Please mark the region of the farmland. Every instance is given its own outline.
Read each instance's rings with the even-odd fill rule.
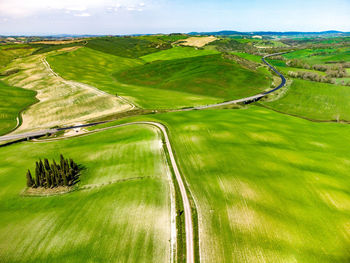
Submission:
[[[253,33],[229,36],[195,33],[186,34],[118,36],[40,39],[17,46],[11,43],[8,54],[5,45],[0,48],[0,132],[2,143],[0,150],[0,262],[168,262],[172,263],[227,262],[349,262],[350,229],[349,154],[350,90],[346,83],[349,77],[347,38],[332,39],[288,38]],[[73,170],[63,163],[54,171],[62,180],[51,184],[26,185],[27,168],[48,182],[50,169],[35,170],[35,161],[46,158],[58,161],[61,154],[80,165],[77,185],[64,180]],[[279,85],[282,79],[260,60],[269,54],[275,54],[267,60],[287,78],[286,86],[262,98],[261,93]],[[10,136],[18,136],[22,141],[8,143]],[[13,133],[20,113],[24,120]],[[64,193],[58,193],[58,187],[66,187]],[[341,72],[342,76],[330,76]]]
[[[257,93],[270,85],[270,81],[269,76],[262,74],[258,71],[249,70],[244,68],[240,65],[229,60],[224,59],[219,55],[209,55],[166,61],[156,61],[152,63],[136,67],[124,71],[116,72],[115,77],[122,82],[129,84],[149,87],[159,89],[173,90],[225,99],[229,99],[252,95]]]
[[[165,114],[144,118],[134,118],[122,121],[145,120],[159,121],[167,125],[182,170],[196,201],[199,217],[199,227],[201,262],[264,262],[270,260],[276,262],[287,262],[292,259],[298,262],[345,262],[348,257],[348,216],[350,195],[347,190],[350,186],[348,178],[350,160],[348,155],[349,127],[339,124],[315,123],[254,106],[247,109],[237,110],[212,110]],[[297,135],[299,140],[290,140]]]
[[[1,157],[0,179],[1,183],[0,206],[0,262],[106,262],[111,260],[119,262],[168,262],[170,257],[170,199],[168,171],[159,135],[153,128],[135,125],[131,127],[121,127],[73,139],[50,142],[19,144],[0,149]],[[37,197],[24,197],[20,195],[25,187],[25,173],[28,168],[33,169],[36,160],[43,157],[58,159],[60,153],[73,158],[84,167],[77,190],[61,196]]]
[[[0,135],[6,134],[16,127],[17,123],[17,117],[21,120],[20,112],[32,104],[36,102],[35,97],[35,92],[27,90],[21,88],[11,87],[7,85],[0,81],[0,99],[1,103],[0,108]]]
[[[283,112],[316,120],[326,121],[324,120],[343,121],[350,121],[350,108],[348,102],[350,98],[350,92],[349,87],[342,86],[324,83],[311,82],[309,81],[295,79],[287,91],[285,96],[278,100],[271,102],[264,103],[264,105]]]
[[[122,83],[113,74],[116,72],[144,64],[144,62],[134,59],[120,57],[107,54],[103,52],[96,51],[89,48],[83,48],[75,51],[57,56],[49,57],[48,61],[54,70],[66,79],[74,80],[94,86],[110,94],[118,94],[128,99],[140,107],[149,109],[160,108],[179,108],[187,106],[215,103],[220,99],[183,92],[176,90],[164,90],[141,86]]]
[[[47,128],[59,125],[63,122],[66,124],[70,124],[84,121],[98,116],[102,116],[117,112],[123,111],[132,107],[113,95],[103,94],[99,91],[87,86],[77,83],[68,82],[52,73],[49,68],[45,65],[43,55],[34,55],[18,59],[7,66],[7,70],[18,69],[18,73],[7,76],[3,78],[4,82],[12,86],[20,87],[37,92],[37,99],[40,101],[22,113],[23,123],[17,131],[30,130],[34,128]]]

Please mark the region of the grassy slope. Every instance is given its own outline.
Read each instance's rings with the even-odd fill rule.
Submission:
[[[53,75],[43,62],[44,55],[34,55],[25,58],[17,59],[7,66],[10,69],[21,69],[18,73],[2,78],[6,83],[12,86],[17,86],[38,92],[37,97],[40,101],[31,107],[23,113],[23,124],[16,132],[37,128],[39,129],[51,127],[58,125],[77,123],[90,119],[107,115],[114,113],[124,111],[132,107],[113,95],[100,94],[97,90],[74,83],[69,83]]]
[[[293,79],[293,84],[289,87],[285,96],[276,101],[270,102],[264,102],[265,105],[277,110],[287,113],[309,118],[319,120],[350,120],[350,108],[347,102],[350,97],[350,91],[348,87],[337,85],[303,80],[297,79]],[[306,71],[319,74],[320,75],[325,75],[325,72],[287,67],[283,61],[275,60],[268,60],[271,64],[277,67],[279,71],[286,75],[287,75],[288,71]],[[285,55],[302,56],[300,55],[306,56],[310,50],[302,50],[294,52]]]
[[[128,37],[102,37],[98,38],[95,38],[88,41],[87,47],[113,55],[131,58],[137,58],[141,56],[159,51],[158,44],[148,40]]]
[[[144,108],[178,108],[195,105],[208,104],[220,101],[210,97],[191,94],[183,92],[166,90],[161,90],[153,88],[134,85],[127,85],[119,82],[111,75],[115,72],[131,67],[137,66],[143,63],[137,60],[115,56],[87,48],[81,48],[76,51],[63,54],[59,56],[48,57],[48,61],[55,72],[59,73],[63,78],[73,80],[92,85],[111,94],[116,94],[126,97],[138,105]]]
[[[225,99],[232,99],[255,94],[269,86],[270,82],[268,77],[255,71],[251,71],[241,67],[240,65],[231,61],[223,59],[220,54],[216,55],[212,55],[181,59],[166,61],[156,61],[152,63],[122,71],[115,74],[116,78],[126,83],[136,85],[152,87],[161,90],[176,90],[196,94],[215,97]]]
[[[332,48],[328,49],[308,49],[296,51],[291,53],[285,54],[283,56],[289,59],[300,59],[310,64],[310,65],[319,64],[323,64],[329,61],[349,61],[350,59],[350,48],[340,48],[338,49]],[[327,52],[327,54],[319,55],[312,55],[313,53],[317,53],[320,52]]]
[[[348,102],[350,98],[350,91],[349,87],[323,83],[321,83],[294,79],[285,96],[276,101],[270,102],[265,102],[264,104],[277,110],[287,113],[318,120],[350,120],[350,108]]]
[[[260,56],[247,53],[239,52],[231,52],[234,54],[238,56],[257,63],[262,63],[262,59],[261,59],[262,57]]]
[[[13,87],[9,86],[4,83],[0,81],[0,135],[6,134],[14,128],[16,127],[17,123],[17,118],[20,112],[27,107],[32,104],[36,102],[35,95],[37,94],[33,91],[27,90],[21,88]]]
[[[167,124],[181,169],[197,202],[200,219],[201,254],[203,262],[345,262],[349,259],[350,234],[349,230],[350,200],[349,159],[348,148],[350,133],[348,125],[315,123],[283,115],[262,108],[252,107],[245,110],[218,110],[169,113],[152,117]]]
[[[199,50],[192,47],[175,47],[170,49],[154,53],[140,57],[142,59],[147,62],[152,62],[158,60],[169,60],[185,58],[194,57],[219,53],[218,51],[212,50]]]
[[[349,126],[344,124],[316,123],[278,113],[258,107],[251,107],[243,110],[211,110],[171,113],[142,117],[142,119],[151,119],[163,122],[168,126],[171,140],[182,172],[196,200],[200,219],[199,224],[202,262],[330,262],[347,262],[350,257],[349,249],[350,241],[349,223],[350,209],[350,183],[349,176],[350,170],[348,148],[350,133]]]
[[[170,236],[170,199],[168,179],[166,175],[169,171],[165,163],[165,157],[162,151],[160,137],[153,129],[142,126],[134,126],[113,129],[95,134],[61,141],[42,143],[24,143],[0,148],[1,161],[0,183],[0,262],[7,262],[112,262],[169,262],[170,252],[169,242]],[[22,197],[18,194],[25,188],[25,174],[27,167],[33,171],[36,159],[45,157],[58,159],[60,152],[86,167],[82,174],[79,186],[86,189],[59,196],[43,197]],[[137,180],[126,180],[135,177],[145,177]],[[125,179],[126,181],[115,181]]]
[[[0,48],[0,69],[10,63],[13,59],[31,54],[34,50],[28,46],[22,45],[6,45],[1,47]]]

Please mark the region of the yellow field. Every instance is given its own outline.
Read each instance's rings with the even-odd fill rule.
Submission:
[[[182,44],[181,45],[187,46],[202,47],[209,43],[214,41],[218,39],[217,38],[213,36],[208,36],[210,37],[190,37],[186,39],[178,41]]]

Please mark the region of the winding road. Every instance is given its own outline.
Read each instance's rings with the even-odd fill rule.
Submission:
[[[186,263],[195,263],[194,254],[194,239],[191,207],[184,183],[177,165],[166,128],[163,124],[157,122],[145,121],[141,121],[139,122],[134,122],[117,125],[109,127],[110,128],[139,124],[151,125],[157,127],[163,135],[166,147],[176,180],[179,186],[184,208],[186,240]],[[173,111],[184,111],[199,110],[217,107],[231,104],[244,103],[248,103],[256,101],[269,94],[283,87],[286,83],[286,78],[264,59],[272,56],[284,54],[284,52],[267,55],[262,58],[262,61],[281,78],[281,84],[277,87],[269,91],[252,96],[244,98],[211,105],[201,106],[176,110]],[[61,130],[66,130],[81,127],[94,126],[103,123],[110,122],[109,120],[104,122],[100,122],[68,127],[63,128],[42,130],[41,131],[10,135],[0,136],[0,142],[3,141],[20,140],[33,138],[43,136],[49,133],[53,134]],[[50,70],[54,75],[58,76],[57,73],[53,72],[46,60],[42,61]],[[104,128],[99,130],[102,130],[107,128]]]

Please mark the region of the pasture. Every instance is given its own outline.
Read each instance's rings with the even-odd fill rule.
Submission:
[[[270,102],[265,102],[262,104],[282,112],[317,120],[341,120],[350,121],[350,107],[348,102],[350,98],[350,91],[349,87],[331,84],[314,82],[296,79],[293,79],[293,82],[284,96],[278,100]]]
[[[30,263],[51,262],[170,262],[170,207],[169,172],[163,150],[160,136],[155,128],[139,125],[122,127],[80,137],[57,141],[35,143],[27,142],[0,148],[1,161],[0,180],[0,262],[26,262]],[[27,168],[33,169],[35,162],[40,158],[59,159],[59,153],[72,158],[84,167],[76,190],[62,195],[42,197],[28,197],[20,196],[26,185],[25,175]]]
[[[211,55],[164,61],[155,61],[151,63],[121,71],[114,74],[115,78],[124,83],[133,85],[149,87],[159,90],[172,90],[205,96],[209,96],[226,100],[233,99],[256,94],[270,86],[270,75],[263,74],[259,71],[249,70],[234,62],[223,58],[220,54],[215,55]]]
[[[350,133],[349,125],[316,123],[280,114],[259,107],[251,107],[244,110],[210,110],[158,115],[153,117],[168,126],[171,139],[175,149],[178,162],[196,201],[199,217],[199,231],[201,258],[203,262],[346,262],[350,256],[348,248],[350,244],[349,229],[350,194],[348,190],[350,186],[349,173],[350,173],[348,148]]]
[[[208,55],[214,54],[218,54],[220,52],[213,50],[202,50],[191,47],[182,47],[178,46],[167,50],[161,51],[147,55],[140,57],[142,59],[146,62],[152,62],[158,60],[169,60],[186,58],[193,57]]]
[[[350,130],[347,124],[325,123],[317,123],[281,114],[256,106],[252,106],[246,109],[236,110],[208,110],[171,113],[131,118],[121,121],[148,120],[159,121],[167,125],[178,163],[196,202],[199,218],[199,231],[201,262],[324,262],[347,262],[350,256],[348,249],[350,244],[349,227],[350,195],[348,191],[350,184],[349,175],[350,171],[348,149]]]
[[[100,51],[109,54],[124,57],[133,58],[137,58],[141,56],[159,51],[165,49],[171,48],[171,45],[168,43],[161,43],[157,42],[153,42],[149,40],[139,38],[129,37],[103,37],[99,38],[96,38],[89,40],[86,46],[92,49]]]
[[[210,104],[220,101],[218,98],[185,92],[178,90],[163,90],[150,87],[128,84],[121,82],[119,78],[115,76],[115,72],[126,70],[134,67],[143,65],[144,61],[135,59],[125,58],[104,53],[88,48],[81,48],[75,51],[55,56],[51,56],[47,58],[54,71],[65,79],[72,80],[91,85],[101,90],[113,95],[117,94],[129,100],[140,107],[150,109],[166,109],[186,107],[196,105]]]
[[[16,87],[9,86],[4,83],[0,80],[0,135],[4,135],[14,129],[17,125],[17,116],[19,119],[19,125],[21,120],[20,116],[20,112],[32,104],[36,102],[35,95],[37,94],[33,91],[24,89]]]
[[[73,82],[69,82],[52,73],[45,63],[43,55],[34,55],[28,57],[17,59],[7,66],[8,69],[19,69],[19,72],[3,78],[4,82],[12,86],[20,87],[37,92],[37,99],[40,101],[22,113],[23,123],[15,132],[21,132],[36,129],[48,128],[59,125],[79,123],[90,119],[128,110],[131,106],[112,95],[104,94],[92,87],[79,83]]]

